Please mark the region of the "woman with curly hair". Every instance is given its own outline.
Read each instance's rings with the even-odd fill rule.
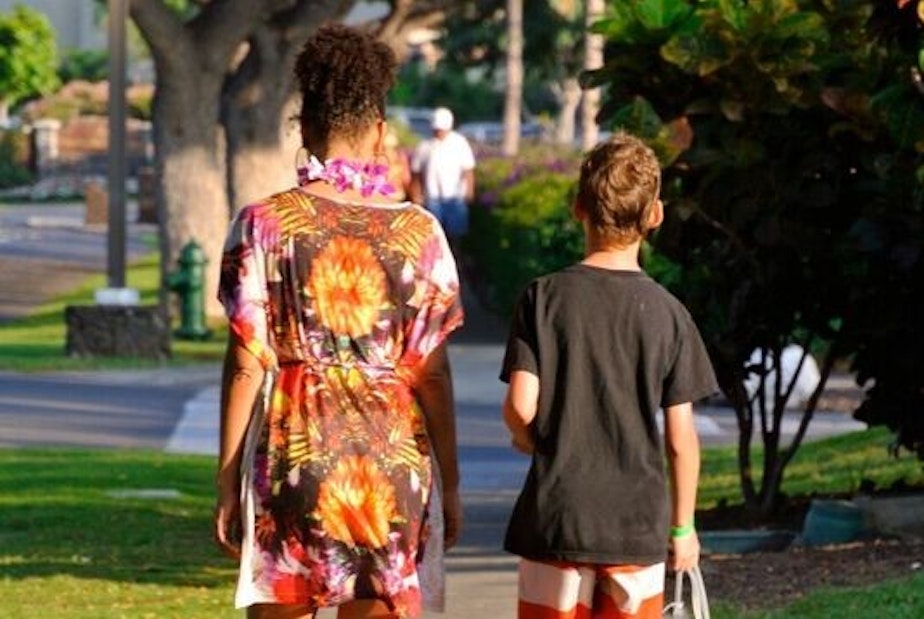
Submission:
[[[219,295],[229,317],[230,333],[222,381],[221,429],[215,535],[224,550],[241,560],[236,602],[252,618],[313,617],[319,608],[336,606],[340,617],[419,617],[427,573],[440,582],[441,571],[420,570],[456,541],[461,523],[451,377],[445,348],[447,336],[463,322],[456,268],[443,231],[434,217],[418,205],[393,200],[384,153],[386,96],[395,79],[396,60],[390,48],[365,33],[340,25],[327,25],[307,41],[294,67],[303,100],[300,118],[305,156],[297,167],[298,186],[243,208],[232,223],[223,258]]]

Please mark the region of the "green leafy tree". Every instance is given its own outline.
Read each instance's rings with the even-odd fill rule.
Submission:
[[[862,380],[870,379],[874,382],[856,416],[873,425],[886,425],[896,434],[894,448],[905,447],[924,459],[924,333],[919,316],[924,302],[924,139],[924,3],[920,0],[877,2],[869,27],[888,52],[887,74],[881,89],[871,98],[871,104],[883,120],[892,142],[892,148],[881,153],[878,161],[888,182],[886,192],[855,226],[855,233],[862,242],[862,259],[857,272],[863,277],[865,295],[855,304],[857,353],[853,365]]]
[[[7,124],[9,107],[19,101],[30,96],[50,93],[60,84],[55,70],[58,64],[54,30],[45,16],[38,12],[22,5],[16,5],[11,13],[0,15],[0,127]]]
[[[533,113],[550,113],[557,116],[556,140],[570,145],[574,138],[575,114],[582,94],[577,78],[582,67],[584,34],[581,3],[577,3],[571,11],[563,10],[555,0],[528,2],[523,17],[523,73],[524,107]],[[471,0],[460,4],[460,9],[449,16],[445,35],[440,42],[446,56],[436,71],[460,72],[467,69],[482,72],[485,83],[492,85],[498,74],[504,67],[507,32],[505,0]]]
[[[784,472],[801,443],[835,361],[857,350],[868,322],[857,310],[873,299],[865,288],[874,270],[864,248],[868,228],[860,224],[897,195],[909,198],[907,166],[887,157],[897,146],[882,120],[908,110],[896,102],[866,95],[895,83],[888,53],[865,30],[874,6],[862,0],[701,0],[631,0],[610,5],[610,16],[596,27],[608,39],[605,68],[588,74],[586,83],[607,86],[607,99],[601,117],[646,137],[666,164],[664,196],[672,213],[655,242],[662,259],[675,262],[673,289],[692,310],[704,332],[722,388],[736,412],[739,428],[739,468],[744,501],[760,514],[778,507]],[[821,354],[821,381],[802,411],[798,432],[789,444],[782,443],[785,404],[794,386],[782,373],[781,352],[792,343]],[[761,466],[755,467],[752,439],[758,433],[764,446]],[[909,128],[904,140],[918,143],[924,123]],[[759,378],[756,395],[744,389],[748,377]],[[761,351],[763,363],[749,363],[754,350]],[[911,200],[895,210],[917,208]]]

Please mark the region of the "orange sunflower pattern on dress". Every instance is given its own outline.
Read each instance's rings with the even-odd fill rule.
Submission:
[[[307,604],[312,607],[332,606],[355,599],[383,599],[399,617],[420,615],[421,595],[416,569],[422,553],[433,474],[423,415],[413,392],[422,361],[463,321],[456,267],[441,227],[429,213],[409,203],[397,205],[349,204],[309,197],[297,189],[244,208],[232,223],[223,255],[219,296],[226,310],[232,332],[267,368],[267,380],[250,424],[242,463],[244,540],[236,603],[239,608],[257,603]]]

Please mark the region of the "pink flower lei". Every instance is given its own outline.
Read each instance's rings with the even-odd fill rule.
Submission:
[[[359,191],[363,197],[368,197],[375,193],[387,196],[395,192],[395,188],[388,179],[388,165],[371,162],[362,162],[352,161],[342,158],[329,159],[323,163],[315,156],[311,155],[307,165],[298,167],[298,186],[303,186],[312,181],[320,180],[328,183],[341,193],[351,189]]]

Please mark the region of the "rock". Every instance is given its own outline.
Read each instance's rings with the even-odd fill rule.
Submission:
[[[171,346],[169,322],[158,306],[110,305],[94,305],[90,306],[68,306],[65,311],[65,319],[67,327],[66,354],[73,357],[116,357],[164,360],[171,356]]]
[[[804,405],[816,388],[820,380],[820,373],[816,362],[810,353],[806,357],[802,367],[798,374],[792,393],[786,403],[785,408],[790,409],[800,408]],[[796,369],[802,357],[804,350],[800,345],[792,344],[784,348],[780,356],[780,364],[783,382],[781,391],[786,391],[796,375]],[[760,372],[763,349],[755,349],[752,353],[747,365],[751,370],[744,384],[750,398],[754,398],[760,387]],[[763,397],[767,411],[771,411],[774,405],[776,380],[778,375],[772,358],[768,350],[766,365],[766,374],[764,385]]]

